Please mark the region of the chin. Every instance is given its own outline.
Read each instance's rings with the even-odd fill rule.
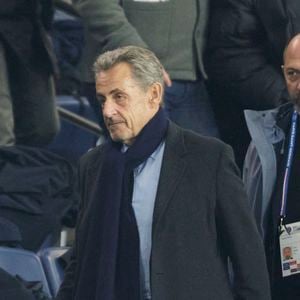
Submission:
[[[111,139],[115,142],[119,142],[123,143],[125,142],[123,141],[127,139],[124,139],[125,138],[119,135],[114,134],[110,134]]]
[[[115,142],[122,142],[122,140],[119,136],[111,135],[110,134],[111,139]]]
[[[299,97],[295,98],[295,96],[292,100],[293,103],[297,111],[300,112],[300,98]]]
[[[126,135],[123,131],[123,134],[117,134],[117,132],[110,132],[110,136],[113,141],[115,142],[119,142],[125,144],[131,144],[132,139],[133,141],[133,135],[132,137],[131,133],[126,133]]]

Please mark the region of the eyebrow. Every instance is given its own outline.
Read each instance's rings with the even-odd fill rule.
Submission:
[[[110,95],[118,92],[125,93],[124,91],[118,88],[112,90],[107,94]],[[104,95],[98,92],[96,92],[96,96],[99,97],[106,97]]]

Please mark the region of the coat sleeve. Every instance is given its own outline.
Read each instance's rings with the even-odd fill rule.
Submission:
[[[242,300],[266,300],[270,299],[270,290],[265,257],[262,239],[259,235],[253,216],[250,211],[250,207],[247,198],[246,193],[237,168],[234,162],[232,151],[227,145],[220,155],[218,164],[217,179],[217,194],[216,219],[218,231],[218,235],[224,248],[232,263],[233,270],[235,299]]]
[[[78,168],[78,178],[79,186],[81,197],[79,208],[79,213],[76,226],[75,233],[75,241],[70,251],[69,260],[68,265],[65,271],[64,278],[57,295],[54,300],[74,300],[74,291],[76,278],[77,261],[78,263],[77,256],[77,252],[79,245],[78,246],[79,241],[77,237],[79,237],[79,233],[78,233],[81,221],[82,221],[83,215],[85,211],[85,204],[84,199],[85,187],[84,189],[85,176],[84,176],[87,165],[86,160],[87,154],[81,160],[81,162]]]
[[[134,27],[129,22],[118,0],[73,0],[73,4],[81,16],[89,32],[94,40],[98,43],[101,52],[114,49],[121,46],[132,45],[143,47],[147,47],[146,43],[142,39]]]

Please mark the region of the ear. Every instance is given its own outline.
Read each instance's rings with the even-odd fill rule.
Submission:
[[[163,94],[163,88],[161,84],[157,82],[153,84],[152,84],[149,89],[149,97],[150,95],[149,101],[151,106],[155,107],[159,107],[161,105]]]

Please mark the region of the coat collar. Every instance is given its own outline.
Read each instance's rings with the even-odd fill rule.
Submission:
[[[290,123],[292,112],[293,114],[293,105],[292,103],[288,103],[279,107],[277,116],[276,121],[277,126],[280,128],[286,133]]]
[[[287,103],[277,108],[263,111],[245,110],[245,117],[248,128],[250,134],[252,139],[255,143],[258,138],[260,143],[265,139],[270,143],[275,144],[284,140],[285,136],[283,128],[286,127],[285,121],[287,115],[291,112],[293,107],[291,103]]]

